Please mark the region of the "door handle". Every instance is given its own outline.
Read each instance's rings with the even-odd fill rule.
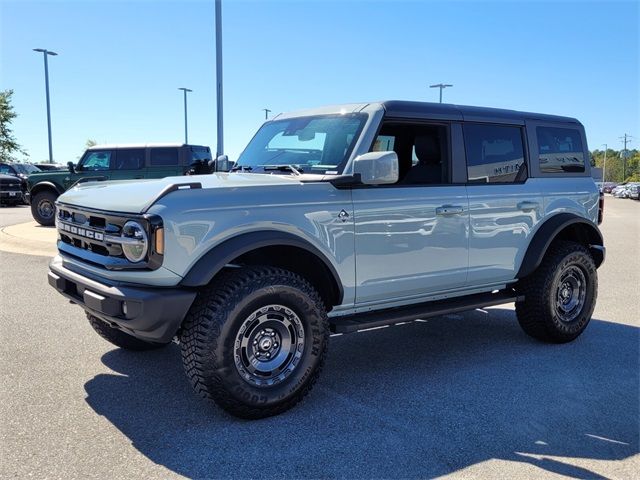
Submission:
[[[517,208],[525,212],[537,209],[539,206],[538,202],[524,201],[517,204]]]
[[[436,215],[441,216],[447,216],[459,214],[462,214],[464,210],[462,206],[450,205],[442,205],[444,206],[437,207],[436,210]]]

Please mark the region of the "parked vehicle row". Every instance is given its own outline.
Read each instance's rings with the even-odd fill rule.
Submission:
[[[619,185],[611,189],[611,193],[614,197],[619,198],[629,198],[639,200],[639,193],[640,183],[636,182]]]

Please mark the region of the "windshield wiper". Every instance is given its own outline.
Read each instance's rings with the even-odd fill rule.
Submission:
[[[241,172],[248,171],[248,172],[252,171],[252,167],[251,166],[235,165],[230,171],[230,172],[234,172],[239,171]]]
[[[301,168],[297,168],[292,165],[260,165],[261,168],[265,171],[274,171],[272,170],[281,171],[289,171],[295,174],[296,175],[300,175],[304,172]]]

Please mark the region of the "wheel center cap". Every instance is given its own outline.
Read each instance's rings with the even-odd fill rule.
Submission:
[[[270,350],[273,344],[272,339],[270,338],[263,338],[259,343],[259,347],[261,351],[266,351]]]

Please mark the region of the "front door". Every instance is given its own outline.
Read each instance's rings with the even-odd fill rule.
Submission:
[[[427,296],[463,287],[466,282],[468,263],[468,238],[469,216],[466,188],[463,184],[451,185],[451,138],[449,124],[401,124],[389,122],[383,125],[372,149],[381,151],[392,150],[398,154],[400,177],[397,184],[384,186],[366,186],[353,189],[355,226],[356,276],[356,306],[363,307],[387,303],[391,300],[418,300]]]

